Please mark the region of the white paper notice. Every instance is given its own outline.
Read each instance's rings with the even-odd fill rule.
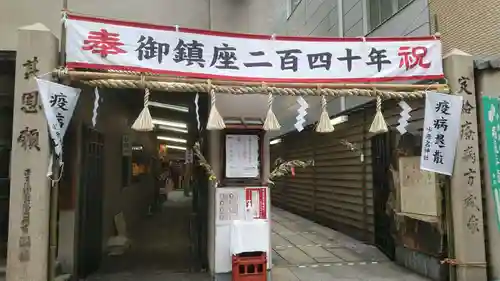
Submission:
[[[460,123],[462,108],[462,96],[429,92],[426,96],[424,127],[422,141],[422,148],[420,169],[447,175],[452,175],[453,171],[456,149],[460,135]]]
[[[255,178],[259,176],[259,140],[257,135],[226,135],[226,169],[225,173],[227,178]]]

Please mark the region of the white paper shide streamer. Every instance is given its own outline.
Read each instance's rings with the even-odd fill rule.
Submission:
[[[273,99],[274,101],[274,96],[271,94],[269,94],[268,103],[268,109],[266,117],[263,126],[264,130],[269,131],[275,131],[280,130],[281,126],[275,114],[272,109]]]
[[[201,129],[201,126],[199,112],[199,93],[197,93],[194,100],[195,105],[195,109],[197,124],[198,131],[202,130]]]
[[[297,111],[296,122],[294,125],[298,132],[299,131],[300,132],[304,130],[304,125],[306,121],[305,116],[306,118],[307,113],[307,109],[309,106],[307,102],[303,97],[299,96],[297,99],[297,103],[299,104],[299,107]]]
[[[98,110],[100,98],[99,92],[97,86],[94,91],[94,96],[95,94],[94,101],[93,109],[92,122],[94,128],[96,125],[97,118],[98,112]]]
[[[63,148],[63,139],[75,109],[81,90],[79,89],[40,79],[36,79],[37,84],[45,115],[48,123],[50,135],[54,145],[54,151],[58,158],[61,159]]]
[[[375,113],[374,119],[369,130],[370,133],[375,134],[379,134],[384,133],[388,131],[388,128],[382,112],[382,100],[380,96],[377,96],[376,103],[376,115]]]
[[[399,124],[396,128],[399,132],[402,135],[406,133],[407,132],[408,120],[411,118],[410,113],[412,110],[412,109],[405,101],[401,101],[400,100],[399,105],[402,110],[400,114],[401,118],[398,120]]]

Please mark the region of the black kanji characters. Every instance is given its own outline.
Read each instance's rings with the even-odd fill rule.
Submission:
[[[21,65],[23,66],[25,70],[24,75],[24,79],[27,80],[32,77],[35,76],[37,76],[39,72],[39,70],[37,67],[38,62],[38,57],[34,56],[32,60],[28,60],[24,63]]]
[[[361,58],[361,56],[353,55],[352,53],[352,49],[348,48],[346,48],[346,56],[342,57],[338,57],[337,60],[342,61],[340,62],[345,61],[347,65],[347,68],[348,72],[351,72],[352,68],[353,61],[362,59]]]
[[[35,149],[40,152],[39,139],[39,133],[38,129],[31,129],[28,127],[26,127],[22,130],[21,130],[19,134],[17,139],[17,143],[19,143],[24,150],[30,150]]]
[[[67,111],[69,109],[67,108],[68,102],[67,97],[65,94],[61,93],[57,94],[52,94],[49,100],[49,103],[51,107],[56,107],[59,109],[63,111]]]
[[[460,88],[459,93],[465,93],[469,95],[472,95],[472,93],[469,89],[468,91],[468,83],[470,80],[470,78],[462,76],[458,80],[458,84],[459,82]]]
[[[322,53],[308,54],[307,56],[310,69],[323,68],[327,70],[330,70],[332,59],[332,54],[328,52],[324,52]]]
[[[37,113],[39,108],[40,108],[38,96],[38,91],[33,91],[31,92],[23,93],[21,99],[21,110],[25,113]]]
[[[436,129],[443,129],[445,132],[448,128],[448,119],[441,116],[440,118],[433,120],[433,127]]]
[[[445,143],[445,138],[444,134],[438,133],[435,137],[435,144],[440,148],[444,148],[446,146]]]
[[[437,102],[437,103],[435,107],[435,111],[438,112],[439,112],[445,115],[450,115],[449,111],[450,109],[450,103],[448,101],[444,100]]]
[[[387,57],[386,52],[388,52],[384,49],[377,50],[376,48],[371,48],[371,50],[368,56],[370,60],[371,61],[366,62],[366,65],[376,65],[377,67],[378,72],[381,72],[383,64],[391,64],[391,62]]]
[[[471,114],[473,109],[476,107],[474,106],[466,99],[465,99],[463,103],[462,109],[462,113],[469,114]]]
[[[272,63],[264,61],[260,61],[262,62],[249,62],[243,63],[244,66],[249,68],[254,67],[271,67],[273,66]],[[265,54],[265,52],[261,51],[257,51],[248,53],[252,56],[264,56]]]
[[[298,69],[298,57],[295,55],[302,53],[302,51],[298,49],[289,49],[291,50],[286,50],[276,51],[277,54],[280,55],[281,63],[281,70],[291,70],[295,73]]]
[[[436,164],[445,164],[443,163],[444,157],[443,152],[439,150],[435,150],[433,153],[433,162]]]
[[[210,65],[211,67],[214,66],[215,68],[222,69],[227,69],[238,70],[239,68],[236,64],[237,59],[236,52],[236,48],[230,46],[226,43],[222,43],[222,47],[214,47],[214,53],[213,58]]]
[[[467,182],[469,186],[471,186],[475,183],[474,182],[476,175],[476,170],[471,168],[468,168],[468,171],[464,173],[464,176],[467,177]]]
[[[137,43],[140,43],[139,47],[135,50],[137,53],[138,59],[141,61],[145,59],[148,60],[154,58],[161,64],[163,60],[163,57],[168,55],[170,49],[170,45],[166,43],[161,43],[157,42],[152,36],[145,37],[142,34]]]
[[[461,126],[461,139],[466,140],[474,140],[474,137],[476,133],[472,128],[472,122],[466,120]]]
[[[193,65],[195,62],[198,66],[203,67],[205,66],[205,61],[203,57],[203,51],[204,45],[196,40],[192,40],[192,42],[188,43],[181,39],[180,38],[177,45],[173,51],[174,55],[173,60],[174,62],[178,63],[182,61],[186,61],[187,66]]]

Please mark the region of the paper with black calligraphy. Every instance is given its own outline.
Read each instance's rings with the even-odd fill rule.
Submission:
[[[53,141],[55,154],[60,158],[62,154],[63,146],[63,139],[77,103],[81,89],[71,87],[45,80],[40,79],[36,79],[40,96],[42,102],[45,115],[48,123],[50,135]]]
[[[422,139],[422,148],[420,169],[447,175],[452,175],[454,166],[454,162],[457,146],[460,136],[460,125],[462,106],[462,97],[457,95],[452,95],[432,92],[428,92],[426,96],[425,107],[425,112],[424,127]]]
[[[226,178],[254,178],[259,176],[259,140],[257,135],[226,135]]]

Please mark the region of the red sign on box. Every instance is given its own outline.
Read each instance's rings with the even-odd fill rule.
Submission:
[[[263,187],[258,187],[256,188],[246,188],[245,193],[246,207],[248,208],[252,205],[254,212],[254,219],[267,219],[267,188]]]

